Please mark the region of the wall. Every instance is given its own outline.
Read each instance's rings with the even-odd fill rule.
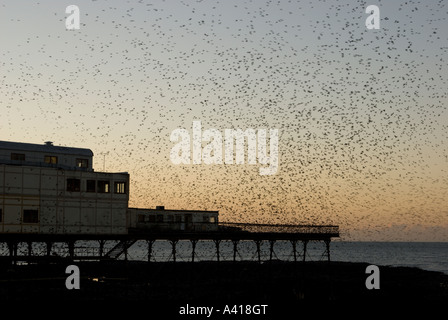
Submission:
[[[128,208],[128,227],[130,228],[143,230],[148,229],[160,231],[216,231],[218,228],[218,211],[207,211],[185,210],[168,210],[148,209]],[[158,221],[158,216],[163,216],[163,221]],[[187,215],[191,216],[191,220],[187,221]],[[139,216],[142,216],[144,221],[139,221]],[[150,220],[151,215],[155,221]],[[206,216],[207,221],[203,220]]]
[[[2,212],[2,218],[0,224],[0,232],[9,233],[29,233],[100,234],[126,234],[126,213],[129,197],[129,175],[125,173],[110,173],[92,172],[77,170],[65,170],[53,168],[4,165],[0,166],[0,208]],[[98,186],[94,192],[86,192],[87,180],[110,180],[110,193],[98,193]],[[38,210],[38,222],[24,222],[24,210]],[[67,179],[80,179],[80,191],[67,191]],[[118,180],[124,182],[125,188],[125,194],[115,194],[114,185]]]

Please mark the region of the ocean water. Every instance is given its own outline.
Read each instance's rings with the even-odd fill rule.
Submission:
[[[437,271],[448,274],[448,242],[356,242],[332,241],[330,245],[330,256],[332,261],[363,262],[380,266],[394,266],[417,267],[424,270]],[[262,241],[260,248],[260,259],[265,262],[272,258],[287,261],[294,261],[293,247],[289,241],[278,241],[274,243],[272,257],[270,253],[270,245],[269,241]],[[173,261],[172,245],[169,241],[159,240],[154,242],[151,253],[151,260],[160,262]],[[195,261],[217,261],[216,246],[214,242],[202,240],[197,242],[195,252]],[[258,261],[258,255],[256,244],[252,241],[240,241],[237,248],[236,260]],[[305,261],[318,261],[327,259],[325,243],[321,242],[308,242]],[[127,259],[148,261],[148,245],[146,241],[137,241],[128,251]],[[75,255],[80,256],[84,255],[99,256],[99,247],[97,241],[78,241],[75,247]],[[190,241],[179,241],[176,245],[175,260],[187,262],[192,260],[192,245]],[[233,245],[232,241],[221,241],[219,247],[219,257],[221,261],[230,261],[234,259]],[[64,244],[56,243],[52,249],[55,254],[62,256],[68,256],[68,247]],[[46,255],[46,249],[44,244],[35,243],[33,249],[33,255]],[[301,242],[297,242],[296,257],[299,262],[303,259],[303,246]],[[0,254],[6,257],[9,253],[6,243],[0,243]],[[18,249],[19,255],[27,255],[27,243],[21,243]],[[106,254],[117,242],[107,241],[104,250]],[[119,259],[125,259],[122,254]]]
[[[401,266],[410,267],[417,267],[424,270],[437,271],[448,274],[448,242],[344,242],[332,242],[331,248],[332,260],[337,261],[366,262],[379,265]]]
[[[378,265],[417,267],[424,270],[437,271],[448,274],[448,242],[355,242],[333,241],[330,245],[330,256],[332,261],[363,262]],[[152,245],[151,261],[173,261],[172,245],[168,241],[157,241]],[[216,247],[214,241],[199,241],[196,246],[195,253],[195,261],[217,260]],[[272,259],[294,261],[294,256],[292,246],[288,241],[276,241],[273,247]],[[251,241],[239,241],[236,260],[258,260],[258,255],[255,243]],[[308,261],[327,260],[325,243],[321,242],[308,242],[305,258]],[[148,246],[145,241],[139,241],[128,250],[128,260],[148,260]],[[192,261],[192,244],[188,241],[180,241],[176,244],[175,261]],[[229,241],[222,241],[219,246],[219,256],[221,261],[233,261],[233,243]],[[265,262],[271,258],[269,241],[263,241],[260,247],[260,259]],[[303,255],[302,243],[297,242],[297,259],[302,261]]]

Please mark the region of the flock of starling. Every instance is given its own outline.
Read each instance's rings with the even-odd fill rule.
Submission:
[[[130,206],[220,210],[221,220],[236,222],[338,224],[342,230],[374,230],[373,234],[391,226],[448,228],[447,76],[448,26],[448,6],[442,1],[406,1],[380,5],[381,29],[369,31],[365,26],[366,1],[211,1],[79,1],[80,30],[65,30],[66,12],[62,5],[50,6],[39,2],[31,3],[31,12],[10,0],[1,5],[2,48],[0,52],[1,140],[41,143],[50,140],[56,145],[90,148],[95,153],[95,170],[127,171],[131,174]],[[173,165],[170,161],[170,133],[177,128],[191,130],[192,120],[200,120],[204,129],[279,129],[279,170],[275,176],[259,176],[259,165]]]

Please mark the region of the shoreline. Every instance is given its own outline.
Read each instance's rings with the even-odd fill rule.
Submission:
[[[5,301],[14,301],[28,299],[54,301],[142,301],[157,303],[219,303],[225,301],[232,301],[237,304],[252,301],[259,303],[279,303],[283,305],[300,305],[320,301],[329,301],[333,303],[360,302],[368,302],[413,301],[435,303],[446,303],[448,299],[448,275],[440,272],[422,270],[418,268],[404,267],[380,266],[380,290],[368,290],[365,285],[367,263],[349,262],[311,262],[301,263],[274,261],[261,263],[248,261],[228,262],[177,262],[103,261],[101,262],[76,262],[21,265],[13,266],[2,264],[0,268],[0,300]],[[80,290],[68,290],[65,286],[65,281],[69,275],[65,273],[65,268],[71,264],[78,266],[80,271]]]

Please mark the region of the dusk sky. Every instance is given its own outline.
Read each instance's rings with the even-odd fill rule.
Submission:
[[[1,0],[0,5],[0,140],[36,143],[51,141],[58,145],[88,148],[94,152],[95,171],[129,172],[131,179],[129,206],[142,208],[162,205],[170,209],[196,209],[219,210],[221,221],[262,223],[335,224],[340,226],[342,240],[448,241],[448,67],[448,5],[443,1],[208,1],[23,1]],[[169,140],[174,129],[184,128],[192,134],[193,121],[201,121],[202,130],[215,129],[224,135],[225,129],[278,129],[278,171],[272,175],[259,175],[260,164],[172,164],[169,153],[176,143]],[[66,8],[74,4],[80,9],[80,29],[66,30]],[[380,8],[380,29],[367,29],[365,22],[369,15],[364,12],[370,4]]]

